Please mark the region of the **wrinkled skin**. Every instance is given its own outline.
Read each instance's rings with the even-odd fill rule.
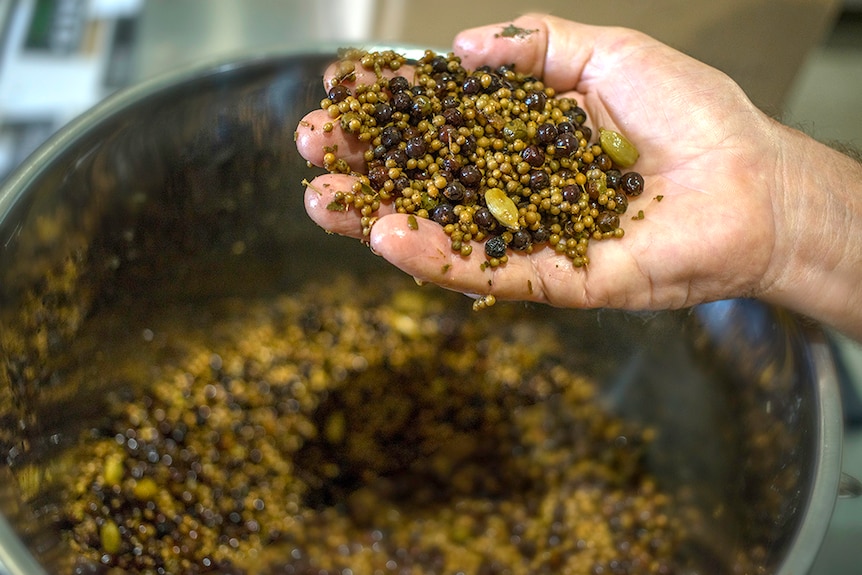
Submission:
[[[802,233],[796,188],[807,174],[798,173],[802,149],[815,145],[803,136],[779,124],[758,110],[728,76],[641,33],[628,29],[589,26],[543,15],[525,15],[513,23],[531,33],[511,36],[500,33],[508,22],[467,30],[455,37],[453,49],[467,69],[514,63],[516,70],[540,77],[560,95],[573,96],[584,109],[595,134],[600,126],[622,132],[638,147],[640,158],[633,168],[645,177],[645,193],[633,199],[623,220],[624,239],[590,242],[590,267],[576,270],[567,258],[546,247],[529,254],[512,253],[504,266],[482,270],[483,250],[475,249],[469,258],[453,253],[443,229],[430,220],[419,220],[419,230],[410,229],[406,216],[384,207],[367,240],[374,252],[416,278],[468,294],[494,294],[498,299],[539,301],[562,307],[610,307],[630,309],[670,309],[726,297],[757,296],[809,312],[797,276],[811,277],[795,245]],[[350,189],[351,176],[331,174],[316,177],[305,191],[305,205],[310,216],[326,230],[357,238],[362,236],[357,213],[326,210],[334,191]],[[315,110],[298,125],[297,146],[305,158],[321,166],[324,146],[336,143],[356,170],[362,170],[362,146],[337,130],[324,135],[325,112]],[[826,253],[827,259],[843,260],[844,254]],[[629,218],[643,209],[643,221]],[[332,67],[324,79],[329,87]],[[835,158],[841,169],[850,166]]]

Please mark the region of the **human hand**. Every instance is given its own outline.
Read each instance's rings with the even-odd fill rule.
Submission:
[[[623,216],[624,238],[589,243],[590,266],[576,270],[569,259],[546,247],[528,254],[511,252],[507,264],[493,268],[480,265],[486,259],[481,249],[466,258],[452,251],[443,229],[431,220],[408,221],[408,217],[383,206],[367,240],[375,252],[416,278],[469,294],[492,294],[499,299],[539,301],[566,307],[611,307],[633,309],[678,308],[718,298],[757,294],[771,260],[775,236],[772,191],[776,186],[776,152],[771,139],[772,121],[754,107],[735,83],[724,74],[633,30],[587,26],[547,16],[527,15],[513,24],[532,33],[512,36],[501,34],[505,23],[463,31],[454,41],[454,50],[466,68],[514,64],[515,70],[540,77],[561,96],[573,96],[586,111],[594,134],[600,126],[624,133],[641,151],[635,169],[645,177],[645,193],[631,200],[627,215]],[[327,210],[335,191],[351,189],[352,176],[328,173],[313,180],[306,190],[305,203],[309,215],[326,230],[358,238],[362,235],[357,213]],[[361,170],[363,145],[337,128],[329,135],[310,127],[323,125],[325,112],[317,111],[306,117],[297,130],[297,146],[306,159],[321,166],[324,147],[335,144],[355,169]],[[628,218],[641,209],[646,215],[641,221]],[[331,82],[332,69],[324,81]]]

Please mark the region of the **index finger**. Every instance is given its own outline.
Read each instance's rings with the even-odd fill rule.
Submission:
[[[304,159],[319,167],[324,166],[324,158],[328,150],[337,150],[339,158],[345,161],[354,172],[362,173],[366,171],[365,160],[365,153],[369,148],[368,144],[359,140],[355,136],[345,133],[341,125],[328,110],[318,109],[310,112],[299,122],[295,134],[295,142],[298,150]],[[378,71],[367,68],[354,58],[342,58],[331,63],[323,73],[323,84],[328,95],[335,85],[341,85],[352,92],[360,85],[370,86],[378,81],[378,73],[384,77],[404,76],[413,85],[415,71],[412,66],[404,65],[395,70],[384,68]]]
[[[355,55],[339,59],[331,63],[324,72],[323,77],[324,87],[327,92],[338,83],[352,89],[359,85],[372,85],[379,79],[378,74],[382,77],[391,78],[397,76],[403,76],[413,84],[416,69],[409,65],[402,65],[395,70],[385,67],[378,70],[364,66],[358,57]]]

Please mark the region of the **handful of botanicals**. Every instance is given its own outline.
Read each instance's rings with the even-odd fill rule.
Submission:
[[[486,265],[494,267],[507,262],[509,249],[528,253],[543,244],[570,258],[576,268],[589,264],[587,249],[590,241],[623,237],[620,217],[627,209],[628,197],[642,194],[644,182],[640,173],[625,170],[637,161],[638,152],[624,135],[600,128],[597,140],[587,124],[586,114],[573,98],[559,97],[538,78],[523,75],[509,66],[465,71],[457,57],[428,51],[415,65],[414,82],[396,73],[406,62],[405,57],[392,51],[368,52],[353,49],[342,52],[331,90],[321,104],[333,120],[323,128],[330,131],[334,123],[370,146],[365,154],[367,169],[350,191],[339,193],[329,207],[334,210],[359,209],[365,234],[371,230],[379,204],[393,202],[397,212],[430,219],[443,226],[453,250],[467,256],[473,251],[472,242],[485,242]],[[324,167],[332,173],[351,173],[350,168],[334,148],[325,150]],[[377,82],[367,85],[345,86],[355,80],[356,64],[376,72]]]

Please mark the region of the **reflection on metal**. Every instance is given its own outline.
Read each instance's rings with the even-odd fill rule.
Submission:
[[[854,498],[862,496],[862,482],[854,477],[846,473],[842,473],[841,476],[839,486],[839,497],[844,498]]]

